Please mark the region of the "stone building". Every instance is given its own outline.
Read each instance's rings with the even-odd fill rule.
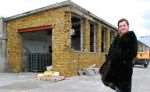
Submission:
[[[86,68],[94,64],[98,67],[104,62],[105,56],[107,53],[114,36],[117,29],[112,25],[104,20],[91,13],[83,8],[74,3],[70,1],[66,1],[48,6],[13,16],[4,19],[3,23],[5,24],[5,28],[3,29],[7,34],[7,41],[4,36],[3,45],[6,41],[6,54],[7,58],[6,63],[7,70],[14,72],[19,72],[23,71],[30,72],[37,72],[45,70],[45,66],[53,66],[53,70],[59,71],[62,75],[69,76],[77,75],[77,72],[81,69]]]

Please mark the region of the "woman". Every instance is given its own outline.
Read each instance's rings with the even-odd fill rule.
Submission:
[[[107,68],[103,71],[105,74],[106,75],[101,77],[103,77],[102,80],[105,85],[111,87],[111,88],[116,90],[116,92],[131,92],[132,73],[133,71],[133,60],[136,56],[137,52],[137,39],[133,31],[129,31],[129,24],[128,20],[127,20],[123,18],[118,21],[118,34],[115,38],[109,50],[106,60],[106,62],[110,62],[104,64],[110,64],[105,66],[107,66]],[[101,70],[100,68],[100,74],[101,72],[102,68]]]

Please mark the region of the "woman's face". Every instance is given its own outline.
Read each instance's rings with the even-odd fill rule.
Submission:
[[[119,23],[118,27],[118,31],[120,34],[124,34],[124,33],[128,32],[129,28],[128,24],[124,21],[123,21]]]

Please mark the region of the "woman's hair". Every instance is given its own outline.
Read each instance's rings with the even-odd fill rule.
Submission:
[[[123,22],[124,20],[126,22],[129,27],[129,23],[127,19],[123,18],[118,21],[118,26],[119,28],[119,23]]]

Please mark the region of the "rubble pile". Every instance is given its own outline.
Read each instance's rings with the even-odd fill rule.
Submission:
[[[47,67],[47,70],[43,73],[41,73],[37,74],[37,79],[40,80],[47,80],[56,81],[60,81],[65,79],[65,77],[60,75],[60,73],[56,71],[53,71],[51,67]]]
[[[97,69],[95,64],[94,64],[92,65],[87,68],[82,69],[78,71],[78,74],[81,75],[93,76],[98,74],[98,67]]]

